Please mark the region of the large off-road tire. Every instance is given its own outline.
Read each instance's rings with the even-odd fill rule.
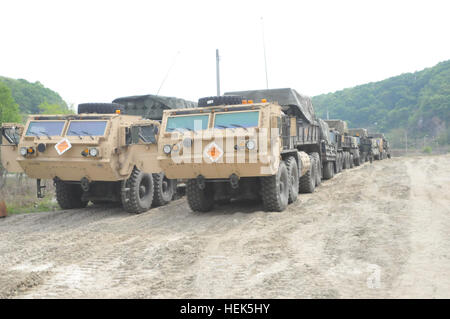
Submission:
[[[323,178],[327,180],[333,178],[335,173],[334,163],[332,162],[326,162],[323,168]]]
[[[320,186],[322,179],[322,165],[319,153],[315,152],[311,154],[315,159],[316,163],[316,172],[315,177],[316,177],[315,181],[315,185],[316,187]]]
[[[366,160],[367,154],[364,152],[363,151],[360,155],[360,163],[362,164],[366,162]]]
[[[355,158],[354,159],[354,165],[356,166],[360,166],[361,162],[361,154],[359,157]]]
[[[213,96],[200,98],[198,101],[198,107],[207,107],[211,106],[228,105],[233,105],[242,104],[243,97],[239,96],[233,96],[229,95],[231,96]]]
[[[336,171],[336,173],[340,173],[343,169],[343,162],[344,162],[343,158],[343,154],[344,153],[340,152],[338,153],[337,154]]]
[[[78,114],[87,113],[109,114],[115,114],[118,109],[122,113],[124,109],[124,106],[120,104],[116,103],[84,103],[78,105]]]
[[[153,176],[154,191],[153,200],[153,206],[163,206],[168,204],[173,198],[176,191],[176,180],[167,178],[163,172],[158,174],[152,174]]]
[[[62,209],[67,209],[82,208],[86,207],[88,201],[82,201],[82,196],[83,192],[81,188],[81,185],[77,184],[72,184],[61,181],[55,182],[56,194],[56,198],[59,205]]]
[[[214,206],[214,190],[213,185],[209,183],[205,183],[205,187],[202,189],[199,188],[198,183],[196,179],[189,179],[186,185],[186,190],[187,200],[190,207],[193,211],[203,212],[207,212],[211,210]]]
[[[261,188],[263,205],[266,211],[276,211],[280,212],[286,209],[289,199],[289,187],[290,181],[287,167],[284,161],[281,161],[277,172],[275,175],[262,177],[260,179]]]
[[[350,168],[353,168],[354,166],[354,159],[353,154],[349,154],[349,164]]]
[[[288,173],[289,181],[290,179],[289,188],[289,196],[288,203],[291,203],[296,201],[298,197],[299,189],[299,172],[297,163],[296,159],[292,156],[291,156],[287,158],[286,163]]]
[[[141,171],[135,167],[132,172],[130,177],[125,181],[123,181],[121,199],[122,197],[122,205],[125,210],[130,213],[141,213],[149,210],[151,206],[153,201],[154,191],[154,187],[152,174],[145,173]]]
[[[344,152],[344,167],[342,168],[347,169],[349,169],[350,168],[349,161],[350,163],[349,158],[349,154],[348,152]]]
[[[316,180],[316,159],[312,156],[310,154],[311,164],[309,171],[299,179],[299,192],[302,193],[313,193],[315,189]]]

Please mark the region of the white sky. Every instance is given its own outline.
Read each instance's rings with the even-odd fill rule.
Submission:
[[[291,87],[304,94],[312,96],[383,79],[403,73],[416,71],[450,58],[450,1],[379,1],[272,1],[233,1],[229,0],[187,1],[80,1],[46,1],[0,0],[0,75],[40,82],[59,93],[68,103],[97,102],[109,102],[118,97],[139,94],[155,94],[171,65],[175,62],[160,92],[161,95],[180,97],[196,101],[201,96],[216,95],[215,60],[215,49],[219,48],[221,57],[221,92],[266,88],[261,17],[264,17],[264,24],[268,70],[270,88]]]

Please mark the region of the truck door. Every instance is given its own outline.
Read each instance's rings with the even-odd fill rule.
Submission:
[[[2,166],[10,173],[19,173],[23,172],[23,170],[17,161],[17,157],[19,156],[18,147],[22,133],[24,128],[22,124],[10,123],[3,123],[0,129],[1,134],[0,137],[1,138],[0,145],[0,154]]]
[[[163,170],[159,166],[157,161],[158,149],[157,141],[160,127],[159,123],[156,122],[152,123],[144,123],[134,124],[129,127],[125,127],[125,144],[128,146],[127,151],[129,153],[127,157],[127,164],[122,166],[120,173],[124,175],[130,167],[136,166],[141,170],[147,173],[159,173]]]

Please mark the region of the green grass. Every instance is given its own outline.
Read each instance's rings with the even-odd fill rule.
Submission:
[[[36,180],[24,176],[16,175],[9,175],[6,179],[6,181],[3,187],[0,191],[0,200],[4,200],[6,204],[8,213],[10,215],[24,213],[31,213],[47,211],[53,211],[59,209],[59,207],[54,198],[54,189],[52,181],[43,181],[43,185],[47,185],[44,198],[38,199],[36,195]]]

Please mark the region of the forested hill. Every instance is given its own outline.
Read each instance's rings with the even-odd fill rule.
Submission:
[[[0,76],[0,81],[10,88],[13,99],[19,105],[20,113],[27,114],[35,114],[42,113],[38,106],[44,103],[52,105],[58,105],[63,109],[68,110],[68,107],[66,103],[59,94],[45,87],[39,82],[32,83],[22,79],[13,79]]]
[[[450,132],[450,60],[436,64],[438,65],[413,73],[407,73],[378,82],[370,83],[314,97],[313,101],[316,111],[320,117],[326,118],[328,109],[329,119],[336,118],[346,120],[350,127],[364,127],[381,132],[388,133],[406,129],[409,134],[418,137],[426,135],[433,137],[448,136]],[[450,143],[450,139],[445,142]]]

